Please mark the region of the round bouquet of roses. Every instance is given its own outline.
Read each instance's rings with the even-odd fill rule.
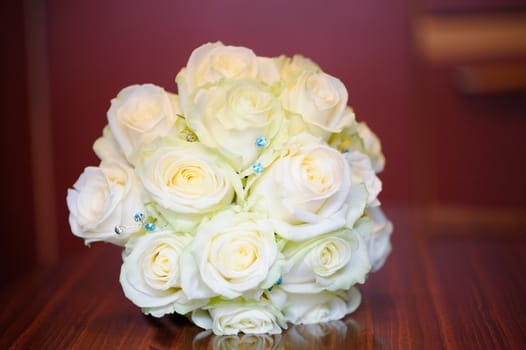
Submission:
[[[385,165],[379,140],[364,123],[357,122],[348,102],[348,93],[340,80],[325,73],[312,61],[301,56],[268,58],[257,56],[248,48],[209,43],[196,49],[176,78],[178,96],[152,84],[128,86],[114,98],[107,114],[108,123],[93,149],[101,161],[98,167],[87,167],[67,195],[71,231],[87,243],[99,241],[110,242],[124,247],[120,280],[125,296],[146,313],[158,317],[175,312],[187,316],[197,325],[218,334],[257,333],[280,333],[288,324],[310,324],[339,319],[358,308],[361,296],[354,285],[364,282],[368,273],[381,267],[391,248],[389,238],[393,227],[382,213],[377,197],[382,187],[377,175]]]

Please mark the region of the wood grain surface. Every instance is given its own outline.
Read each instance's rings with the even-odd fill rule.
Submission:
[[[526,232],[498,232],[494,227],[488,231],[435,226],[427,227],[419,222],[417,214],[410,211],[393,209],[386,212],[394,222],[393,252],[383,269],[369,276],[366,284],[360,287],[363,299],[360,309],[342,320],[320,325],[291,327],[281,335],[217,337],[194,326],[183,317],[168,316],[158,319],[145,316],[123,296],[118,279],[121,260],[119,248],[104,244],[95,244],[80,255],[63,262],[58,266],[21,275],[18,281],[1,289],[0,295],[2,307],[0,326],[0,349],[366,349],[526,349],[526,280],[524,272],[526,265]]]

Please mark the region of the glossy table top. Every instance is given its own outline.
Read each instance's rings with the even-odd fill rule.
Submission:
[[[118,279],[121,259],[119,248],[104,244],[96,244],[56,267],[38,270],[3,288],[0,292],[2,307],[0,326],[0,348],[27,349],[103,348],[146,349],[372,349],[526,349],[526,232],[473,228],[430,227],[420,223],[419,215],[409,210],[387,209],[386,213],[394,223],[393,251],[385,266],[378,272],[370,275],[365,285],[359,286],[363,300],[358,310],[343,320],[315,326],[295,326],[277,336],[254,336],[216,337],[194,326],[182,317],[164,317],[160,319],[145,316],[124,297]]]

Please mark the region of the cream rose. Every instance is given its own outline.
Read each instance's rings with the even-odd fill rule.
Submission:
[[[256,334],[244,334],[240,335],[218,336],[214,336],[211,348],[215,350],[226,350],[235,349],[240,350],[240,349],[263,350],[273,350],[284,349],[280,347],[281,335],[279,334],[263,334],[260,333]]]
[[[357,124],[357,131],[359,135],[363,141],[364,148],[364,152],[371,160],[372,165],[375,172],[378,173],[384,169],[385,165],[385,158],[382,152],[381,144],[379,139],[373,131],[368,127],[366,123],[362,122]]]
[[[192,348],[195,349],[231,350],[251,349],[256,350],[283,350],[281,344],[282,334],[246,334],[224,335],[212,335],[213,333],[211,329],[207,329],[197,334],[192,341]],[[211,320],[209,315],[207,315],[208,321],[211,328]]]
[[[150,84],[143,85],[132,85],[120,91],[116,98],[111,101],[111,106],[107,114],[110,129],[117,143],[120,147],[126,158],[133,164],[135,163],[135,156],[137,152],[142,146],[150,143],[157,138],[165,136],[174,131],[179,110],[177,96],[166,92],[163,88]]]
[[[278,234],[287,239],[295,241],[306,240],[343,227],[347,223],[351,228],[354,221],[362,214],[365,205],[364,190],[360,185],[352,183],[351,172],[348,164],[342,154],[307,134],[303,134],[290,140],[288,152],[285,156],[275,161],[268,169],[264,171],[250,188],[248,201],[254,205],[254,210],[268,214],[274,223]]]
[[[359,152],[345,152],[344,156],[351,166],[351,171],[353,182],[358,183],[362,183],[365,185],[368,194],[367,199],[367,206],[378,206],[380,203],[377,198],[382,189],[382,183],[376,175],[371,163],[370,158],[366,155]]]
[[[367,208],[367,213],[373,222],[373,230],[363,231],[362,234],[367,245],[369,257],[372,265],[372,271],[377,271],[382,267],[392,248],[391,247],[390,237],[393,230],[393,225],[385,216],[381,208],[379,207]]]
[[[264,333],[271,334],[280,334],[282,329],[286,329],[287,325],[282,314],[276,307],[266,300],[262,299],[258,301],[232,302],[221,302],[214,305],[207,310],[196,310],[192,315],[192,321],[197,325],[206,329],[212,329],[215,335],[235,335],[241,332],[248,334],[260,334]]]
[[[276,148],[276,143],[282,144],[287,136],[279,131],[283,131],[284,113],[279,102],[267,86],[256,80],[235,80],[222,83],[208,89],[203,89],[198,92],[193,99],[194,108],[186,116],[187,123],[199,138],[200,142],[211,148],[217,149],[229,162],[235,170],[241,172],[241,176],[247,175],[252,172],[252,166],[258,162],[267,165],[273,157],[272,151]],[[258,139],[262,142],[258,146]]]
[[[180,71],[176,78],[179,93],[181,97],[181,103],[183,111],[187,113],[189,107],[188,102],[196,90],[207,85],[214,84],[224,79],[234,79],[257,78],[269,84],[279,80],[279,72],[273,60],[266,58],[256,56],[253,51],[245,47],[225,46],[220,42],[204,44],[193,51],[185,68]]]
[[[333,348],[338,349],[344,349],[348,346],[349,338],[354,339],[358,339],[358,328],[351,329],[358,326],[356,322],[350,319],[345,321],[339,320],[335,320],[327,322],[314,324],[300,324],[294,325],[287,330],[283,337],[283,349],[288,349],[300,345],[317,349],[324,347],[329,339]]]
[[[141,154],[137,168],[137,173],[143,184],[146,191],[157,204],[157,208],[176,230],[189,231],[194,229],[204,215],[211,214],[231,204],[237,193],[237,201],[243,201],[242,187],[240,179],[225,161],[198,143],[191,143],[173,139],[163,139],[146,150]]]
[[[331,133],[336,133],[342,131],[344,127],[350,126],[354,121],[354,114],[351,109],[346,109],[348,96],[347,90],[341,81],[323,72],[304,71],[298,78],[294,85],[287,87],[281,96],[281,102],[285,109],[296,114],[300,114],[312,134],[325,138],[329,137]]]
[[[310,71],[316,73],[318,73],[322,71],[318,65],[310,59],[305,57],[301,55],[295,55],[291,58],[283,55],[275,58],[274,59],[279,69],[281,79],[285,86],[293,85],[297,80],[300,74],[306,71]]]
[[[134,213],[143,212],[144,208],[141,196],[141,188],[132,169],[119,163],[110,163],[102,162],[99,167],[87,167],[73,186],[73,189],[68,189],[67,204],[69,211],[69,222],[73,234],[84,239],[86,244],[98,241],[110,242],[121,246],[125,244],[129,237],[139,229],[134,221]],[[117,225],[130,226],[118,235],[115,231]]]
[[[190,301],[183,292],[180,286],[180,274],[181,266],[179,260],[183,250],[191,241],[190,236],[169,231],[148,233],[135,240],[129,254],[125,256],[120,275],[120,282],[126,297],[138,306],[142,308],[144,313],[159,317],[165,314],[176,312],[181,314],[185,314],[204,305],[207,301]]]
[[[330,233],[302,242],[287,242],[282,250],[285,260],[283,270],[281,288],[290,293],[318,293],[324,290],[334,291],[349,288],[356,283],[364,283],[367,274],[371,268],[367,248],[360,234],[360,229],[355,230],[344,229]]]
[[[113,136],[109,126],[106,126],[103,130],[103,136],[98,138],[93,145],[93,149],[96,154],[101,161],[110,162],[116,162],[127,166],[131,166]]]
[[[340,319],[346,315],[356,310],[361,301],[361,296],[357,288],[353,287],[349,289],[336,292],[323,292],[315,294],[298,294],[286,293],[281,290],[277,290],[270,293],[272,300],[279,300],[276,306],[282,310],[286,321],[296,324],[310,324],[327,322]]]
[[[356,151],[365,154],[369,158],[375,173],[378,173],[382,171],[385,165],[385,158],[382,152],[380,140],[378,138],[368,127],[365,123],[361,122],[359,123],[355,123],[351,126],[343,129],[341,133],[333,134],[329,140],[329,144],[333,147],[344,153]]]
[[[211,219],[202,223],[197,229],[193,243],[185,252],[182,259],[182,263],[185,267],[181,274],[182,287],[191,298],[204,298],[218,296],[231,299],[242,296],[248,299],[257,298],[262,294],[262,289],[270,287],[279,277],[278,251],[274,235],[274,229],[270,222],[258,214],[228,210],[219,213]]]

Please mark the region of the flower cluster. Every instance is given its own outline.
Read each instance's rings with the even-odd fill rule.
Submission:
[[[379,140],[366,124],[357,122],[348,102],[348,93],[341,81],[324,72],[312,61],[301,56],[268,58],[257,56],[249,48],[228,46],[218,42],[203,45],[192,53],[186,66],[176,76],[178,95],[151,84],[128,86],[113,99],[107,114],[108,123],[93,149],[101,161],[98,167],[87,167],[67,195],[70,225],[73,233],[87,243],[105,241],[124,247],[120,280],[125,296],[146,313],[158,317],[174,312],[188,316],[195,324],[217,334],[258,333],[280,333],[288,324],[310,324],[339,319],[356,309],[361,301],[355,285],[364,282],[368,273],[381,267],[390,251],[391,224],[382,213],[378,199],[381,183],[376,174],[383,169],[384,161]]]

